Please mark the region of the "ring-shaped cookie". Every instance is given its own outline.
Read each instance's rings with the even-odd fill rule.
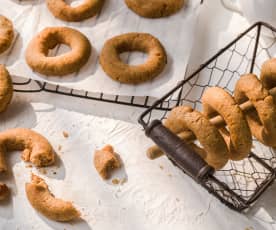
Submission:
[[[273,58],[263,63],[261,70],[261,74],[260,79],[264,87],[269,90],[272,88],[276,87],[276,58]],[[274,96],[274,99],[276,103],[276,96]]]
[[[133,84],[138,84],[152,79],[158,76],[163,70],[167,62],[167,58],[166,53],[164,48],[158,39],[149,34],[145,33],[128,33],[114,37],[106,42],[102,50],[100,57],[100,63],[103,69],[107,75],[113,79],[122,83]],[[148,58],[146,62],[140,65],[129,65],[125,63],[121,60],[119,55],[124,52],[130,52],[133,51],[138,51],[143,52],[148,54]]]
[[[185,106],[175,107],[174,117],[179,121],[185,126],[187,130],[191,131],[196,137],[202,146],[202,148],[198,146],[193,143],[188,143],[208,164],[216,169],[220,169],[228,162],[229,156],[227,146],[222,136],[219,132],[217,128],[211,124],[209,120],[204,115],[197,111],[194,111],[191,107]]]
[[[228,130],[224,127],[219,129],[227,144],[229,149],[230,159],[235,160],[240,160],[246,157],[250,152],[252,145],[252,138],[250,130],[247,122],[241,110],[231,95],[221,88],[217,87],[211,87],[211,88],[206,89],[202,97],[203,110],[203,114],[209,118],[209,119],[219,114],[222,116],[226,124],[227,124]]]
[[[76,22],[84,20],[94,16],[95,15],[100,11],[104,2],[104,0],[86,0],[80,5],[74,7],[67,4],[65,0],[47,0],[47,4],[48,8],[52,13],[55,17],[61,19],[65,21]]]
[[[249,99],[255,108],[251,110],[246,113],[246,117],[252,133],[259,141],[268,146],[276,147],[276,107],[273,98],[269,93],[264,87],[256,75],[251,74],[247,74],[242,76],[238,81],[235,88],[234,97],[237,103],[241,104]]]
[[[139,15],[143,17],[150,18],[156,18],[165,17],[173,14],[180,10],[183,6],[185,2],[185,0],[153,0],[155,1],[149,0],[125,0],[126,5],[133,11]]]
[[[0,112],[2,112],[6,110],[11,101],[13,94],[13,86],[11,78],[9,73],[5,67],[5,66],[0,64]]]
[[[172,132],[176,134],[178,134],[182,132],[187,132],[187,130],[186,123],[181,119],[177,119],[182,116],[179,115],[182,113],[182,107],[177,107],[173,109],[172,109],[169,114],[167,118],[164,121],[164,126],[170,130]]]
[[[87,62],[91,53],[91,46],[89,40],[80,32],[74,29],[66,27],[48,27],[43,30],[36,36],[32,39],[28,46],[25,54],[28,65],[36,72],[40,73],[44,75],[53,76],[61,76],[73,73],[79,71],[82,66]],[[55,47],[60,44],[68,45],[72,50],[59,56],[51,57],[47,56],[50,49],[56,48]]]
[[[7,50],[11,45],[14,37],[14,31],[12,22],[7,18],[2,15],[0,15],[0,54]]]

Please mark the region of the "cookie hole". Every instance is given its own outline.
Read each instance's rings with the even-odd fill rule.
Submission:
[[[49,57],[53,57],[62,55],[71,51],[71,48],[69,46],[62,44],[60,44],[56,46],[52,49],[49,49],[48,52],[47,56]]]
[[[133,52],[124,52],[119,55],[121,60],[125,63],[129,65],[140,65],[146,62],[147,58],[148,58],[148,54],[142,52],[137,51]]]
[[[69,5],[73,7],[77,7],[81,5],[86,1],[84,0],[66,0],[65,2]]]

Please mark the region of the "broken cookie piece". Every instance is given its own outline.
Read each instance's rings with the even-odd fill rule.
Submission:
[[[29,162],[33,164],[37,167],[43,167],[52,165],[55,161],[55,152],[53,148],[49,142],[45,137],[38,133],[32,130],[24,128],[13,128],[0,132],[0,172],[5,172],[8,170],[8,166],[6,162],[5,156],[11,151],[22,151],[21,157],[25,162]]]
[[[71,202],[65,201],[61,199],[55,198],[53,194],[49,190],[48,186],[43,179],[33,174],[32,173],[31,182],[26,184],[25,188],[27,197],[29,201],[33,208],[45,216],[50,219],[63,222],[72,220],[80,217],[80,212],[75,208]]]
[[[96,169],[100,175],[103,179],[108,179],[110,176],[110,171],[114,170],[112,169],[120,168],[121,166],[121,164],[119,156],[116,152],[115,154],[113,147],[110,145],[108,145],[103,148],[103,149],[95,151],[94,160],[94,165]]]

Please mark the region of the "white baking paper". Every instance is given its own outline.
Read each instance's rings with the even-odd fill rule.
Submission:
[[[140,126],[116,120],[98,117],[58,108],[51,104],[29,102],[23,99],[21,94],[17,94],[7,112],[1,115],[0,130],[17,127],[25,127],[30,128],[44,135],[51,143],[59,156],[55,166],[46,168],[46,174],[42,171],[35,168],[26,167],[27,164],[21,161],[19,153],[10,153],[7,158],[10,166],[10,173],[6,176],[2,175],[0,181],[8,184],[12,192],[11,200],[0,204],[0,230],[27,230],[32,229],[47,230],[51,229],[60,230],[130,230],[203,230],[233,230],[257,230],[272,229],[273,223],[265,223],[263,219],[264,214],[257,214],[261,220],[232,211],[221,203],[181,171],[174,167],[165,156],[152,162],[146,157],[145,150],[153,144],[145,135]],[[25,183],[30,181],[31,172],[43,177],[56,197],[72,201],[82,214],[82,220],[66,223],[59,223],[49,220],[34,210],[28,201],[25,192]],[[120,155],[123,162],[123,168],[115,172],[110,180],[104,182],[97,173],[93,165],[93,152],[106,144],[111,144]],[[114,178],[127,180],[124,184],[115,185],[110,181]],[[68,138],[63,137],[63,130],[69,134]],[[70,101],[63,97],[57,96],[66,102]],[[273,195],[270,202],[274,199]]]
[[[47,8],[45,1],[39,0],[20,1],[0,0],[8,7],[0,7],[0,13],[10,18],[14,23],[16,29],[19,33],[10,52],[0,56],[0,61],[6,64],[11,73],[15,75],[49,82],[65,86],[76,89],[85,90],[92,92],[101,92],[107,94],[142,96],[151,96],[158,97],[171,89],[178,81],[183,79],[193,43],[194,31],[199,10],[200,0],[189,0],[187,6],[176,14],[166,18],[156,19],[146,19],[140,17],[128,9],[123,0],[112,0],[106,1],[100,15],[79,23],[68,23],[55,18]],[[162,74],[154,80],[137,86],[121,84],[114,81],[105,74],[100,66],[98,58],[105,41],[114,36],[128,32],[147,32],[157,37],[165,47],[168,57],[168,63]],[[25,61],[24,54],[26,47],[31,39],[35,35],[44,28],[49,26],[67,26],[75,28],[84,33],[89,39],[93,47],[93,52],[87,64],[82,68],[80,72],[62,78],[56,77],[48,77],[32,72]],[[129,55],[123,55],[122,58],[132,64],[142,63],[146,59],[146,55],[141,53],[136,53]],[[52,52],[60,53],[64,51],[64,47],[62,46]],[[81,1],[74,1],[73,4],[77,4]]]

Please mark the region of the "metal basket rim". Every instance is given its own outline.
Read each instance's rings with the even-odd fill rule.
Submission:
[[[276,28],[269,24],[265,22],[261,21],[255,23],[241,33],[233,40],[226,45],[216,53],[210,58],[202,64],[191,74],[184,80],[180,81],[178,84],[165,94],[154,102],[149,108],[148,108],[139,116],[138,121],[143,127],[145,130],[148,126],[144,119],[152,110],[161,108],[157,108],[164,100],[174,93],[194,77],[202,70],[207,66],[219,56],[222,54],[239,40],[244,37],[248,33],[256,28],[261,31],[261,26],[263,26],[270,29],[274,32],[276,32]],[[252,70],[255,62],[255,60],[252,60],[251,70]],[[161,110],[166,110],[168,111],[172,109],[170,108],[164,109],[164,108]],[[180,94],[178,98],[177,104],[179,104],[180,96]],[[261,33],[258,33],[258,37],[259,35]],[[257,48],[255,45],[255,49]]]
[[[197,75],[212,62],[226,51],[238,41],[251,31],[257,28],[257,32],[254,45],[253,56],[251,61],[251,65],[249,65],[251,74],[253,72],[255,63],[256,55],[258,48],[262,25],[267,28],[276,33],[276,28],[275,28],[267,23],[260,21],[247,28],[244,32],[240,34],[233,40],[209,59],[201,65],[200,65],[198,69],[188,76],[188,78],[178,83],[178,84],[162,97],[154,102],[151,107],[145,110],[140,116],[138,121],[143,127],[147,135],[151,137],[149,134],[151,131],[151,126],[156,122],[162,119],[156,119],[145,121],[144,118],[148,115],[154,110],[159,110],[159,104],[163,103],[168,98],[173,94],[177,92],[178,94],[178,98],[177,103],[173,105],[177,107],[180,103],[182,91],[178,92],[176,91],[178,90],[194,77]],[[234,200],[239,201],[239,205],[235,205],[235,204],[227,200],[222,196],[218,194],[214,188],[208,186],[206,181],[198,181],[199,184],[205,188],[208,192],[212,194],[216,197],[223,203],[233,210],[241,212],[249,209],[263,193],[272,184],[276,177],[276,169],[270,166],[263,160],[255,154],[251,152],[248,158],[252,158],[259,163],[264,167],[270,172],[270,176],[265,179],[254,192],[250,198],[246,200],[241,196],[237,194],[223,182],[222,182],[211,174],[208,178],[209,182],[213,181],[216,184],[221,187],[226,191],[231,193]],[[166,108],[167,112],[173,108]]]

